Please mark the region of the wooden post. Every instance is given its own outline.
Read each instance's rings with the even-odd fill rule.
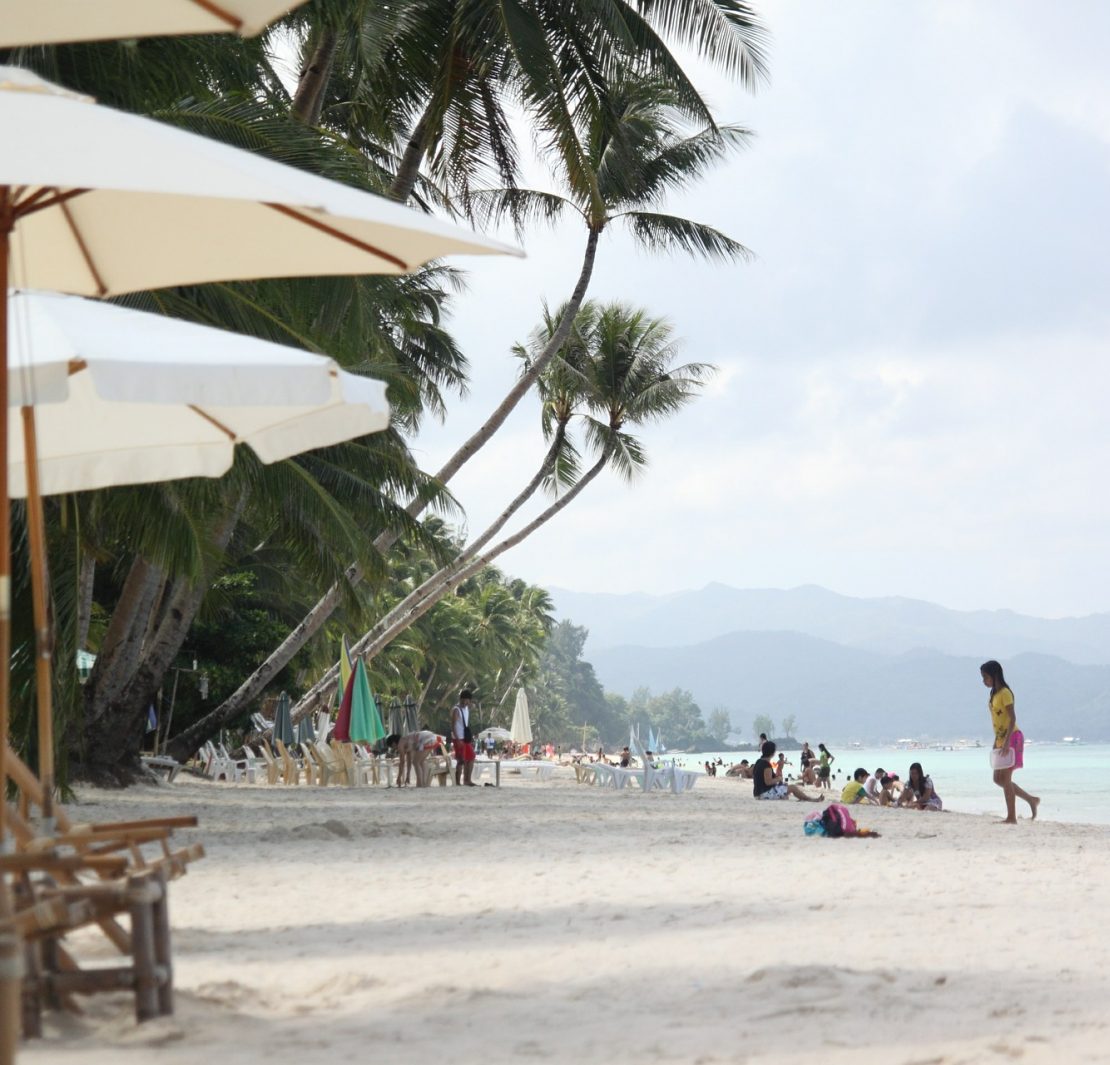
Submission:
[[[36,641],[36,678],[39,774],[43,793],[42,808],[43,830],[47,835],[54,830],[54,744],[52,698],[52,663],[53,641],[48,606],[48,584],[44,517],[37,470],[37,445],[33,407],[25,406],[21,408],[24,444],[24,460],[27,487],[26,508],[31,567],[33,613]]]
[[[23,981],[21,1000],[22,1006],[22,1033],[24,1039],[42,1038],[42,1009],[43,1005],[42,988],[42,967],[39,944],[28,940],[24,945],[24,950],[26,974]]]
[[[152,876],[132,877],[128,886],[133,890],[129,910],[131,927],[132,967],[134,979],[136,1018],[140,1023],[159,1016],[159,976],[156,962],[154,920],[151,888],[156,886]]]
[[[155,962],[162,976],[158,991],[160,1014],[164,1016],[172,1015],[174,1011],[173,976],[170,923],[168,909],[168,888],[166,874],[160,870],[156,875],[156,879],[161,889],[161,896],[153,905],[152,909],[154,937],[154,952]]]
[[[0,455],[0,855],[8,851],[6,754],[9,732],[11,616],[11,553],[8,466],[8,272],[10,237],[14,224],[14,207],[11,187],[0,185],[0,447],[3,451]],[[14,1065],[19,1028],[22,968],[22,961],[18,938],[13,932],[2,932],[0,936],[0,1065]],[[6,873],[0,873],[0,924],[11,918],[14,912]]]

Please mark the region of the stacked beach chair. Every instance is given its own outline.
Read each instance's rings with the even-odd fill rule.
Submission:
[[[141,1021],[173,1013],[173,976],[168,905],[168,883],[186,872],[188,865],[205,854],[198,841],[174,849],[169,842],[176,829],[196,827],[196,818],[184,817],[98,824],[74,824],[58,809],[49,832],[35,825],[43,809],[44,795],[38,779],[9,748],[6,754],[8,771],[19,792],[18,805],[7,808],[7,826],[17,850],[0,856],[0,872],[14,884],[13,913],[0,924],[0,935],[14,935],[22,947],[21,1024],[24,1037],[41,1036],[44,1008],[76,1008],[75,995],[124,990],[134,992],[136,1018]],[[123,957],[119,965],[83,964],[66,938],[74,931],[97,926]]]

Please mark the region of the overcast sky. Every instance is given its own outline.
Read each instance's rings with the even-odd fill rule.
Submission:
[[[1013,0],[843,0],[835,4],[768,0],[757,4],[772,32],[772,83],[755,98],[704,70],[697,77],[720,119],[754,128],[755,142],[668,209],[714,225],[753,248],[756,262],[726,267],[667,257],[646,258],[615,233],[602,240],[591,296],[630,301],[672,321],[685,357],[720,367],[711,389],[680,416],[639,433],[652,462],[632,487],[606,473],[545,529],[501,559],[502,568],[534,583],[580,590],[667,592],[719,581],[741,587],[787,587],[813,582],[849,595],[906,595],[961,608],[1004,608],[1050,616],[1110,610],[1110,504],[1106,406],[1110,388],[1110,66],[1110,6],[1098,0],[1051,5]],[[576,278],[584,233],[570,222],[557,232],[526,235],[527,261],[464,260],[471,283],[451,322],[473,365],[473,393],[415,445],[429,470],[474,428],[515,378],[509,348],[536,324],[542,300],[566,299]],[[531,474],[542,454],[537,402],[528,400],[487,449],[452,482],[474,529],[481,528]]]

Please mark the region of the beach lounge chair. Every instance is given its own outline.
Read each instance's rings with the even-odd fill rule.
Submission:
[[[346,784],[348,780],[346,768],[341,757],[336,750],[337,741],[333,740],[328,744],[318,742],[313,745],[313,751],[317,759],[318,766],[322,766],[325,771],[323,784]]]
[[[224,744],[220,743],[216,746],[222,760],[233,767],[233,778],[235,782],[243,781],[254,783],[256,779],[256,764],[252,758],[237,758],[231,755]]]
[[[152,771],[162,771],[166,773],[166,783],[173,783],[182,766],[177,760],[167,756],[144,756],[140,757],[143,766]]]
[[[95,824],[73,824],[62,809],[54,808],[55,831],[49,835],[38,834],[30,823],[31,808],[44,806],[42,784],[10,748],[6,751],[7,772],[20,794],[20,805],[8,807],[8,822],[18,853],[0,855],[0,872],[15,875],[22,888],[13,925],[25,943],[24,1024],[26,1035],[41,1034],[41,1012],[44,1001],[75,1007],[72,994],[131,988],[136,994],[136,1014],[140,1021],[172,1012],[173,1006],[166,882],[185,873],[188,864],[205,854],[200,842],[171,851],[168,840],[176,828],[196,826],[195,816]],[[121,953],[130,956],[130,965],[83,970],[63,939],[70,931],[95,923]],[[129,917],[129,928],[116,919],[121,915]]]
[[[301,767],[281,739],[275,741],[282,768],[283,783],[289,785],[296,785],[300,783]]]
[[[260,736],[265,737],[272,734],[274,722],[267,719],[259,712],[255,712],[250,715],[250,719],[252,726]]]
[[[259,745],[259,751],[265,766],[267,777],[268,784],[278,784],[281,774],[281,769],[274,755],[266,741],[262,740]]]

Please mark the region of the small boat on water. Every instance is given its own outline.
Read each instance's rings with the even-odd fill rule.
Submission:
[[[1065,736],[1061,739],[1061,743],[1069,745],[1082,745],[1083,743],[1080,737]]]

